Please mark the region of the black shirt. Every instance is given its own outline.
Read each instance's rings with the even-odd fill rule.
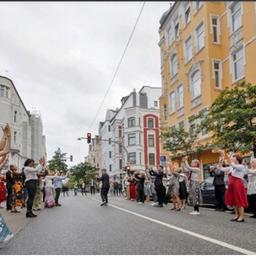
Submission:
[[[149,172],[151,176],[155,176],[155,179],[154,184],[156,187],[159,186],[163,186],[163,184],[162,180],[164,176],[166,176],[162,171],[156,172],[152,170]]]
[[[6,176],[6,184],[7,188],[9,188],[13,186],[14,182],[14,181],[11,171],[9,171],[11,170],[7,171]]]
[[[102,188],[108,188],[110,186],[109,181],[109,175],[108,174],[104,174],[99,178],[97,179],[100,181],[102,181]]]

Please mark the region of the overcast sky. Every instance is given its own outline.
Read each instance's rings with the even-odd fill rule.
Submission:
[[[59,147],[65,152],[73,155],[74,160],[73,164],[83,161],[85,156],[88,152],[86,141],[78,141],[77,138],[86,134],[89,126],[113,76],[115,70],[142,5],[143,2],[11,2],[0,2],[0,73],[12,79],[28,110],[36,109],[41,111],[47,143],[48,160],[50,159],[54,151]],[[120,70],[101,111],[91,131],[93,137],[98,131],[98,123],[105,118],[106,109],[120,107],[120,99],[131,92],[135,87],[138,91],[142,85],[161,86],[160,65],[159,37],[158,33],[160,16],[169,8],[171,2],[147,2]]]

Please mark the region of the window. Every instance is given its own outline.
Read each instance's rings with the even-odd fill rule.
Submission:
[[[175,28],[175,38],[176,40],[179,39],[179,23],[180,22],[176,21]]]
[[[154,106],[157,107],[158,107],[158,101],[154,101]]]
[[[213,68],[215,83],[215,87],[217,88],[221,88],[221,62],[217,60],[214,60],[213,64]]]
[[[154,167],[155,163],[155,154],[153,153],[149,153],[149,165],[153,165]]]
[[[113,157],[112,156],[112,152],[110,150],[109,152],[109,158]]]
[[[109,144],[111,144],[111,138],[109,138],[108,141]]]
[[[181,86],[178,86],[177,91],[177,105],[178,109],[182,108],[184,105],[184,100],[183,89],[183,85],[179,85]]]
[[[120,139],[122,136],[122,127],[118,127],[118,135]]]
[[[108,128],[108,132],[111,132],[111,126],[109,124]]]
[[[148,129],[153,129],[154,127],[154,120],[151,118],[149,118],[148,121]]]
[[[119,162],[119,169],[122,170],[122,159],[120,159]]]
[[[178,127],[179,125],[179,129],[184,129],[184,121],[180,121],[182,122],[179,122]]]
[[[190,7],[189,3],[187,3],[185,9],[185,24],[188,24],[190,21]]]
[[[201,75],[199,70],[198,70],[194,72],[191,77],[191,93],[192,99],[193,99],[201,95]]]
[[[232,32],[234,32],[239,29],[242,25],[242,18],[241,3],[242,2],[238,1],[231,7],[231,16],[232,28]]]
[[[9,88],[8,87],[4,85],[0,85],[0,97],[4,97],[9,98]]]
[[[0,96],[3,97],[4,97],[5,90],[5,86],[1,85],[0,86]]]
[[[17,138],[17,133],[18,132],[14,131],[14,144],[16,144]]]
[[[128,119],[128,127],[135,127],[135,117],[131,117],[129,118]]]
[[[175,111],[175,92],[172,92],[170,95],[170,111],[171,113]]]
[[[192,40],[191,35],[185,42],[185,60],[188,61],[192,58]]]
[[[154,139],[154,135],[148,135],[148,146],[150,147],[154,147],[155,145]]]
[[[109,172],[112,172],[112,165],[110,163],[109,168]]]
[[[204,47],[204,27],[203,23],[199,25],[196,30],[196,37],[197,47],[197,51],[198,51]]]
[[[196,130],[196,126],[194,122],[193,121],[189,121],[189,131],[190,137],[194,137],[195,135]]]
[[[164,104],[163,109],[164,120],[167,120],[167,106],[168,105]]]
[[[175,76],[177,73],[177,55],[175,54],[174,53],[171,57],[170,63],[171,65],[170,64],[171,68],[171,77]]]
[[[220,31],[219,18],[217,17],[212,17],[211,20],[212,25],[213,41],[215,43],[220,43]]]
[[[173,29],[171,26],[168,31],[168,44],[171,45],[174,40],[174,36]]]
[[[17,120],[17,111],[14,111],[14,121],[16,124]]]
[[[134,145],[136,145],[136,134],[135,133],[132,133],[128,134],[128,144],[129,146]]]
[[[236,52],[234,53],[232,57],[233,59],[233,66],[234,76],[234,80],[237,80],[242,78],[244,74],[243,56],[243,48],[240,49]]]
[[[128,153],[128,162],[131,164],[136,164],[136,152],[131,152],[133,153]]]

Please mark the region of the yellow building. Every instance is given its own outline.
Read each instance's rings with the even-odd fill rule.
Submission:
[[[233,86],[238,82],[244,79],[248,82],[256,84],[256,2],[226,2],[176,1],[163,15],[160,21],[160,30],[159,28],[160,40],[159,45],[161,52],[162,96],[160,97],[161,129],[172,129],[172,127],[184,126],[186,130],[193,131],[195,125],[190,121],[190,117],[202,111],[206,112],[223,88]],[[201,154],[200,159],[204,165],[216,162],[218,156],[209,150]],[[209,141],[210,135],[203,131],[200,135],[200,143]],[[169,155],[162,148],[162,155]]]

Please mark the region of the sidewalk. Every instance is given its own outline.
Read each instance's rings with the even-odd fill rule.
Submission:
[[[6,210],[6,208],[0,208],[0,213],[4,219],[11,231],[12,231],[13,235],[15,235],[20,231],[28,224],[30,220],[27,218],[26,217],[26,209],[24,208],[20,210],[22,212],[18,213],[11,213],[11,212]]]

